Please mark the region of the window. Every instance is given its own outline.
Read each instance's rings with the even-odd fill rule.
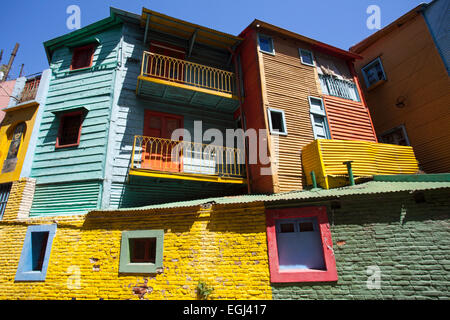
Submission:
[[[284,112],[283,110],[268,108],[269,124],[270,133],[273,134],[283,135],[287,135],[287,131]]]
[[[23,140],[26,129],[26,125],[23,121],[16,126],[12,135],[7,156],[4,162],[3,161],[2,173],[5,173],[14,171],[17,163],[18,159],[17,157],[20,149],[20,146]]]
[[[56,148],[78,146],[80,141],[82,123],[83,121],[84,115],[83,111],[75,111],[60,115],[60,124],[56,141]]]
[[[380,58],[377,58],[362,68],[362,73],[366,83],[367,88],[369,88],[373,86],[386,80],[386,78],[382,65]]]
[[[385,132],[381,134],[379,140],[383,143],[399,145],[408,146],[410,145],[404,124],[400,126],[396,127]]]
[[[258,34],[258,42],[260,51],[272,54],[274,55],[275,53],[273,42],[272,38],[268,36],[260,34]]]
[[[321,98],[312,97],[308,97],[310,108],[310,113],[313,130],[315,140],[316,139],[330,139],[330,134],[327,121],[325,109]]]
[[[313,57],[312,52],[309,51],[304,49],[299,49],[299,52],[302,64],[308,65],[311,66],[315,66],[314,62],[314,58]]]
[[[88,45],[76,48],[73,49],[72,61],[71,63],[70,70],[74,70],[91,67],[92,65],[93,57],[95,49],[95,44],[91,44],[89,45]]]
[[[16,281],[44,281],[45,279],[49,261],[52,243],[56,232],[56,224],[50,225],[36,225],[28,227],[20,259],[15,278]]]
[[[13,183],[7,183],[3,184],[0,184],[0,221],[1,219],[2,221],[3,215],[5,211],[9,196],[12,184]]]
[[[158,268],[162,268],[163,244],[164,230],[141,230],[137,231],[126,231],[122,232],[121,250],[120,257],[119,272],[124,273],[156,273]]]
[[[319,207],[312,207],[281,209],[271,209],[267,210],[267,233],[269,256],[269,261],[271,282],[275,283],[290,282],[314,282],[337,281],[337,276],[336,265],[332,245],[331,233],[329,228],[326,207],[321,206]]]

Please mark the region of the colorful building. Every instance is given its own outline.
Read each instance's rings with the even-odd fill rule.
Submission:
[[[412,148],[399,147],[379,144],[376,135],[368,108],[361,90],[361,86],[354,70],[354,63],[362,58],[361,56],[300,35],[259,20],[254,20],[240,35],[244,40],[238,49],[241,57],[245,98],[242,107],[245,120],[245,128],[256,128],[265,132],[269,153],[272,160],[269,165],[260,163],[248,167],[251,191],[267,193],[300,190],[315,183],[325,188],[350,184],[349,164],[352,171],[352,179],[362,179],[379,174],[411,174],[417,172],[417,165]]]
[[[33,109],[34,125],[21,170],[26,178],[13,185],[0,224],[0,299],[247,299],[448,299],[450,178],[448,174],[419,174],[413,147],[379,143],[353,64],[364,57],[256,20],[237,37],[145,9],[139,15],[112,8],[108,18],[44,43],[50,65],[45,106]],[[216,140],[241,128],[245,135],[232,135],[233,147]],[[270,159],[253,161],[255,141]],[[11,108],[24,117],[26,108],[18,105]]]
[[[173,18],[145,9],[138,15],[112,8],[110,17],[71,33],[44,43],[52,72],[52,77],[37,152],[32,169],[32,175],[36,180],[36,191],[31,216],[87,213],[91,209],[124,207],[218,195],[246,192],[245,162],[230,161],[243,157],[237,148],[210,147],[187,137],[199,134],[201,139],[205,131],[211,128],[225,134],[226,129],[238,127],[237,112],[240,104],[236,58],[228,49],[236,47],[240,38]],[[185,129],[183,141],[170,139],[175,129]],[[55,189],[65,191],[55,194]]]
[[[0,161],[2,169],[0,175],[0,197],[1,201],[0,210],[0,219],[3,216],[10,193],[18,188],[26,188],[31,197],[23,203],[22,211],[28,216],[34,190],[34,179],[30,179],[30,172],[35,153],[35,147],[38,139],[39,131],[43,110],[48,89],[49,75],[49,70],[45,70],[43,73],[26,78],[22,77],[15,80],[15,85],[11,92],[11,96],[8,104],[3,110],[5,115],[0,127]]]
[[[426,4],[421,4],[388,25],[352,47],[351,51],[363,56],[355,65],[372,116],[375,129],[381,142],[413,147],[421,169],[427,173],[450,172],[450,119],[449,108],[450,104],[449,57],[449,46],[450,42],[448,32],[449,18],[449,0],[436,0]]]
[[[0,299],[55,299],[59,300],[110,299],[213,299],[449,299],[448,282],[449,259],[449,219],[450,179],[448,174],[436,175],[402,175],[376,176],[373,181],[337,189],[287,192],[269,195],[246,195],[195,200],[142,207],[92,211],[85,215],[68,215],[53,217],[20,218],[11,210],[0,223]],[[293,251],[300,246],[308,255],[296,256]],[[139,248],[153,248],[146,257]]]

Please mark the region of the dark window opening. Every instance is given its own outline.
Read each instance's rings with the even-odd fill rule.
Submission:
[[[32,248],[32,271],[42,271],[42,269],[48,240],[49,232],[32,232],[31,234]]]
[[[93,45],[88,45],[86,46],[80,47],[74,49],[73,53],[71,66],[71,70],[73,70],[90,67],[92,63],[93,53],[94,55],[95,46]]]
[[[57,144],[58,147],[65,146],[71,146],[78,145],[79,141],[81,126],[83,118],[83,114],[80,112],[69,114],[61,116],[61,120],[59,132]]]
[[[133,238],[129,240],[130,242],[130,263],[155,263],[156,253],[156,238]]]
[[[292,223],[284,223],[280,224],[280,232],[283,233],[287,233],[294,232],[294,224]]]
[[[314,231],[313,223],[311,222],[302,222],[304,223],[299,223],[300,232],[305,232]]]
[[[283,115],[281,112],[271,111],[270,112],[271,121],[272,129],[273,131],[277,131],[280,133],[284,133],[285,131],[284,123],[283,119]]]

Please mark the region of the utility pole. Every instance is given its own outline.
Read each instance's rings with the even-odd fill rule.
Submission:
[[[19,78],[22,77],[23,67],[24,69],[24,64],[22,64],[21,67],[19,75]]]
[[[12,64],[17,53],[19,47],[19,43],[16,43],[16,44],[14,48],[7,66],[6,69],[4,77],[2,81],[6,81],[7,78],[11,68]]]
[[[3,48],[0,52],[0,64],[2,59],[3,53]]]

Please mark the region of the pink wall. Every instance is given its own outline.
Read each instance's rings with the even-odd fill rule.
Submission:
[[[0,85],[3,88],[0,88],[0,110],[8,106],[10,98],[9,96],[10,96],[12,92],[16,82],[16,80],[11,80],[9,81],[1,82]],[[3,111],[0,111],[0,124],[3,119],[5,114]]]

